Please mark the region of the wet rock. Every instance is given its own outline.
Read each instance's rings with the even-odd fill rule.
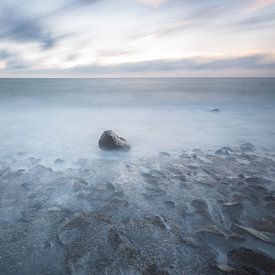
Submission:
[[[241,247],[230,252],[227,255],[229,263],[237,267],[243,267],[254,268],[258,271],[263,272],[274,272],[275,268],[275,259],[272,258],[266,254],[258,250],[253,250],[246,248]]]
[[[256,230],[252,228],[236,224],[233,224],[230,229],[237,233],[241,233],[239,234],[245,233],[249,234],[254,237],[263,241],[267,243],[273,243],[273,242],[267,235],[262,232]]]
[[[229,240],[232,241],[240,243],[238,242],[244,242],[245,240],[245,238],[238,234],[234,233],[232,235],[231,233],[228,237]]]
[[[138,256],[139,256],[139,252],[136,248],[132,246],[128,243],[123,243],[119,248],[119,253],[126,259],[131,263],[135,262]]]
[[[256,229],[267,232],[274,234],[275,234],[275,222],[270,220],[266,220],[264,219],[262,220],[258,220],[254,222],[254,225]]]
[[[187,167],[192,170],[196,170],[200,168],[201,167],[197,164],[189,164]]]
[[[153,264],[151,266],[150,264],[142,274],[143,275],[169,275],[169,272],[164,270],[160,270],[157,265]]]
[[[223,206],[227,207],[238,206],[240,205],[240,202],[235,200],[236,201],[230,201],[223,203]]]
[[[164,204],[170,208],[175,208],[175,203],[172,201],[164,201]]]
[[[129,205],[128,201],[124,198],[120,198],[120,197],[115,196],[111,198],[110,201],[110,206],[116,208],[122,206],[127,206]]]
[[[197,200],[193,200],[192,199],[191,206],[197,210],[208,210],[208,207],[206,202],[205,201],[196,199]]]
[[[156,198],[157,197],[161,197],[166,195],[166,191],[159,188],[146,188],[147,192],[143,193],[143,196],[148,199]]]
[[[155,224],[154,225],[159,227],[160,228],[165,230],[169,230],[171,229],[169,225],[166,222],[162,216],[157,215],[153,217],[147,217],[145,218],[153,223],[151,224]]]
[[[268,195],[270,196],[265,196],[264,199],[264,201],[269,202],[275,202],[275,196],[274,196]]]
[[[215,154],[220,155],[229,155],[234,151],[229,147],[221,147],[223,148],[219,149],[215,152]]]
[[[245,143],[241,145],[240,148],[241,150],[247,152],[251,152],[255,150],[255,147],[250,143]]]
[[[108,241],[112,247],[113,249],[117,250],[118,246],[122,243],[122,240],[119,233],[118,233],[116,229],[112,228],[109,230],[108,237]]]
[[[238,268],[233,271],[230,273],[228,274],[233,275],[260,275],[260,274],[256,269],[249,267],[240,267],[242,268]]]
[[[98,142],[99,148],[102,150],[112,151],[114,150],[129,151],[131,148],[131,146],[129,142],[125,139],[119,136],[111,130],[107,130],[105,131],[104,131],[100,138]]]
[[[214,225],[210,225],[212,224],[208,225],[198,228],[200,229],[195,230],[196,233],[208,234],[213,235],[215,236],[224,238],[225,236],[225,234],[219,229]]]
[[[159,156],[168,157],[170,156],[170,154],[166,152],[161,152],[160,151]]]
[[[56,164],[63,164],[65,162],[63,160],[58,158],[59,159],[57,159],[53,162]]]
[[[23,173],[27,170],[23,169],[18,169],[17,172],[19,173]]]
[[[265,179],[260,177],[252,176],[254,177],[248,177],[244,180],[248,183],[255,184],[259,184],[270,183],[271,181]]]
[[[187,159],[191,159],[191,156],[184,152],[180,155],[179,156],[180,158]]]
[[[108,224],[112,224],[112,221],[111,216],[109,216],[103,213],[97,213],[95,216],[96,220],[100,222]]]
[[[226,264],[221,264],[217,265],[218,269],[224,272],[228,272],[229,273],[234,271],[235,269],[232,267]]]
[[[75,213],[74,215],[66,220],[64,224],[64,229],[70,229],[82,226],[86,224],[87,222],[87,217],[82,213]]]

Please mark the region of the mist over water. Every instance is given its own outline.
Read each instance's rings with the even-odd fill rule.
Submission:
[[[195,148],[214,150],[222,146],[238,146],[242,143],[249,142],[261,148],[273,151],[275,147],[275,79],[249,78],[220,78],[216,79],[0,79],[0,156],[19,154],[40,158],[49,163],[58,158],[68,161],[72,161],[82,158],[96,158],[114,157],[110,155],[102,154],[98,148],[97,142],[102,132],[107,129],[111,129],[129,140],[133,146],[127,157],[143,157],[154,156],[163,151],[178,155],[184,150],[190,151]],[[221,112],[209,112],[217,107]]]

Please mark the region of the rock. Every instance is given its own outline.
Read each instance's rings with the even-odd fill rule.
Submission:
[[[202,200],[196,199],[191,201],[191,205],[194,209],[199,210],[208,210],[208,206],[206,202]]]
[[[229,207],[234,206],[239,206],[240,204],[240,202],[238,201],[229,201],[224,203],[223,202],[223,206]]]
[[[250,143],[245,143],[241,145],[240,148],[242,150],[246,152],[251,152],[255,150],[255,147]]]
[[[266,220],[262,219],[264,220],[256,220],[254,224],[257,229],[260,230],[274,234],[275,234],[275,222],[274,222],[270,220]]]
[[[164,204],[169,207],[171,208],[175,208],[175,203],[172,201],[164,201]]]
[[[243,232],[252,235],[252,236],[261,240],[267,243],[274,243],[272,239],[271,239],[264,233],[256,230],[252,228],[243,226],[238,224],[232,224],[231,226],[231,230],[237,233],[238,233],[242,234]]]
[[[209,234],[215,236],[224,238],[225,236],[225,234],[218,228],[214,225],[210,224],[203,226],[195,230],[196,233]]]
[[[211,110],[209,111],[211,112],[220,112],[220,109],[216,108]]]
[[[227,256],[230,264],[237,267],[255,268],[259,271],[265,271],[264,275],[265,274],[269,272],[274,272],[275,268],[275,260],[266,254],[258,250],[253,250],[246,248],[241,247],[241,248],[236,249],[229,252]]]
[[[53,162],[56,164],[63,164],[65,162],[63,160],[58,158],[59,159],[57,159]]]
[[[233,150],[231,148],[227,147],[222,147],[222,148],[216,151],[215,154],[220,155],[230,155],[231,152],[232,154]]]
[[[117,250],[118,246],[122,243],[122,240],[119,234],[116,229],[112,228],[109,230],[108,237],[108,241],[112,248],[116,250]]]
[[[168,157],[170,156],[170,154],[166,152],[161,152],[160,151],[159,156]]]
[[[221,264],[217,265],[218,269],[224,272],[225,272],[229,273],[234,271],[235,269],[230,266],[226,264]]]
[[[256,270],[254,268],[248,267],[240,267],[242,268],[238,268],[231,272],[229,273],[232,275],[260,275],[260,273]]]
[[[104,131],[100,138],[98,142],[99,148],[102,150],[112,151],[114,150],[129,151],[131,148],[131,146],[129,142],[125,139],[119,136],[111,130],[107,130],[105,131]]]

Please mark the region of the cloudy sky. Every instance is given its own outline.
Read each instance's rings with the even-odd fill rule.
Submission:
[[[149,77],[232,76],[275,76],[275,0],[87,0],[49,0],[45,1],[29,0],[0,0],[0,77]]]

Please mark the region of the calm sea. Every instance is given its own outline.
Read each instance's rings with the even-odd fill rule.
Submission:
[[[195,148],[200,148],[206,150],[214,150],[222,146],[238,146],[242,143],[248,142],[272,152],[275,151],[275,78],[256,78],[178,79],[173,79],[0,79],[0,156],[10,156],[18,154],[42,158],[52,161],[57,158],[71,161],[81,158],[99,158],[103,157],[97,146],[97,142],[102,132],[107,129],[112,129],[132,143],[133,148],[127,156],[132,157],[152,156],[164,151],[178,156],[184,150],[191,150]],[[217,108],[221,110],[218,112],[209,111]]]

